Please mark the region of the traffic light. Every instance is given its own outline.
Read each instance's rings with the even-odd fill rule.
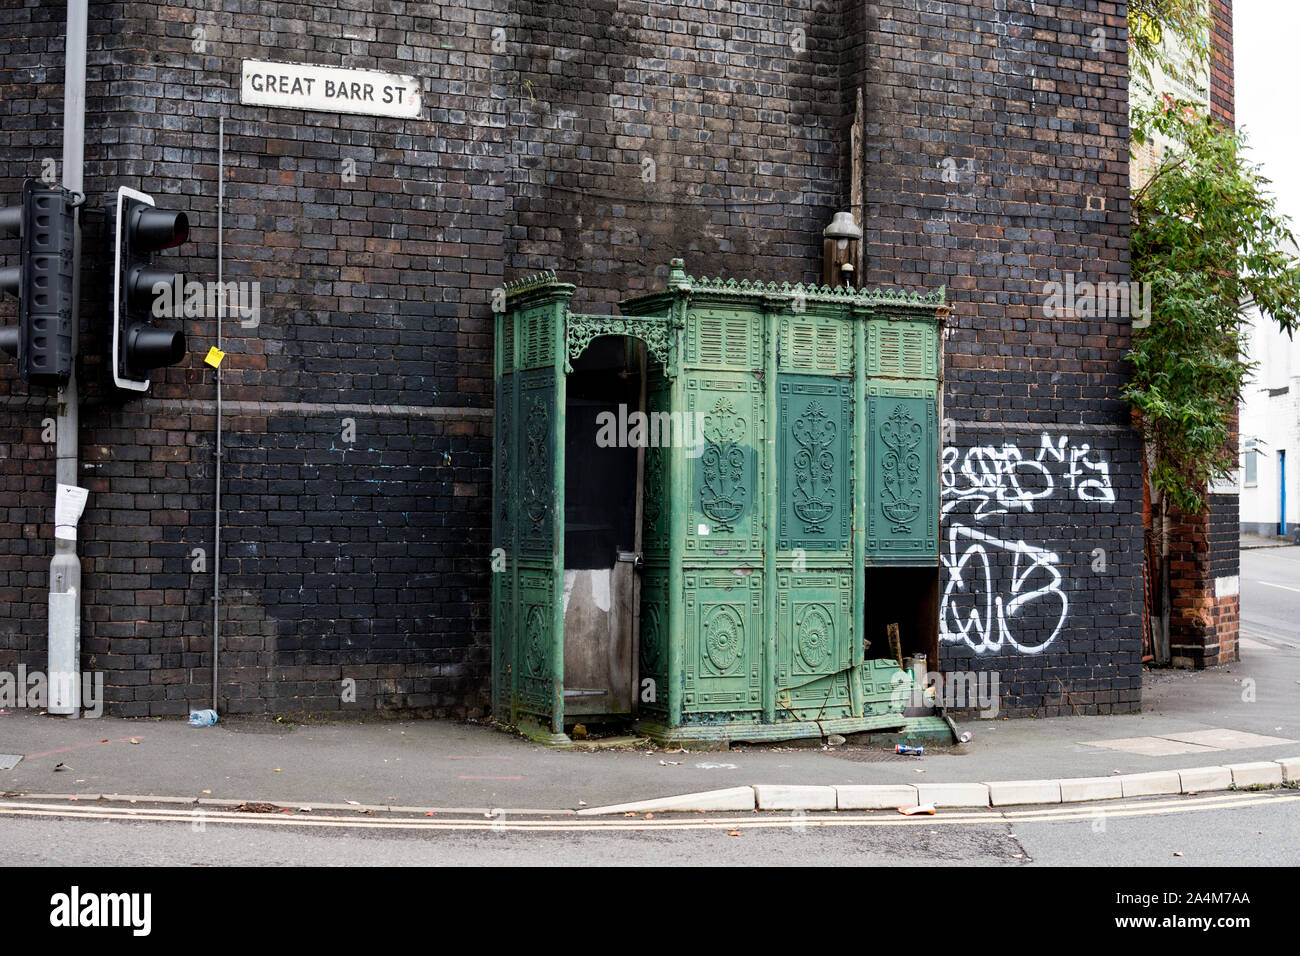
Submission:
[[[74,310],[75,293],[74,252],[76,229],[76,201],[72,192],[60,187],[50,188],[33,179],[24,182],[22,204],[0,210],[0,227],[20,237],[21,264],[0,270],[0,287],[18,297],[18,325],[0,329],[0,348],[18,357],[20,378],[29,385],[59,387],[68,381],[76,354],[77,332]]]
[[[187,354],[184,332],[155,327],[152,319],[169,315],[171,305],[178,297],[173,295],[173,288],[180,278],[174,271],[153,267],[153,253],[180,245],[188,239],[189,226],[186,214],[157,209],[151,196],[123,187],[118,188],[112,358],[114,381],[119,388],[137,391],[146,391],[150,385],[149,370],[175,364]]]

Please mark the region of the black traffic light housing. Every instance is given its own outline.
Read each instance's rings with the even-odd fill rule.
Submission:
[[[165,305],[176,300],[170,293],[155,292],[161,286],[171,287],[180,279],[175,271],[153,267],[153,253],[183,244],[188,238],[189,230],[187,214],[157,209],[151,196],[119,186],[117,211],[112,364],[115,386],[127,390],[146,391],[150,384],[149,370],[175,364],[187,354],[184,332],[154,326],[155,304],[165,294]]]
[[[0,210],[0,227],[20,236],[21,264],[0,270],[0,287],[18,297],[18,325],[0,329],[0,348],[18,357],[20,377],[26,384],[58,388],[68,382],[77,351],[77,325],[74,313],[76,278],[74,271],[77,197],[62,187],[51,188],[33,179],[24,182],[22,204]]]

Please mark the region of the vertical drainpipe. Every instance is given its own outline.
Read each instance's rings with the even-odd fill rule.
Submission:
[[[71,539],[56,536],[50,568],[47,626],[47,671],[49,687],[48,714],[79,718],[81,705],[80,653],[81,575],[74,525]],[[67,7],[67,32],[65,44],[64,115],[62,164],[63,186],[74,194],[83,194],[84,129],[88,0],[69,0]],[[56,415],[56,502],[58,485],[78,486],[79,430],[78,386],[74,359],[68,381],[58,389]],[[74,225],[72,318],[74,337],[78,328],[81,248],[80,212],[78,208]]]
[[[776,311],[764,300],[763,313],[765,355],[763,376],[765,417],[761,453],[762,480],[756,484],[764,509],[764,532],[762,536],[764,558],[763,587],[763,695],[763,721],[768,724],[775,723],[777,688],[777,634],[778,583],[777,554],[778,504],[775,492],[777,477],[776,449],[777,445],[777,372],[779,360],[779,325]]]
[[[218,669],[219,649],[221,546],[222,416],[222,364],[218,362],[215,372],[216,396],[216,427],[214,465],[214,543],[213,566],[213,625],[212,648],[212,710],[220,714]],[[223,243],[224,181],[224,115],[219,120],[218,158],[217,251],[217,287],[223,291],[217,314],[216,347],[221,351],[223,343],[223,331],[222,320],[225,309]]]
[[[852,499],[853,627],[852,633],[850,689],[853,715],[864,716],[864,671],[865,609],[867,460],[866,325],[869,313],[866,309],[855,305],[849,315],[853,324],[854,347],[853,358],[853,428],[851,453],[853,490]]]

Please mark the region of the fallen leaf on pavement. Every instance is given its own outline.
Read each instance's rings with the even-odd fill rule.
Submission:
[[[235,812],[260,813],[270,813],[277,812],[277,809],[274,805],[266,803],[254,803],[244,802],[234,808]]]
[[[733,837],[740,837],[741,835],[740,831],[736,830],[732,830],[728,832],[728,836]]]

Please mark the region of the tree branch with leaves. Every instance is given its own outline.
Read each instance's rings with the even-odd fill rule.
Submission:
[[[1279,212],[1260,168],[1244,158],[1245,137],[1213,121],[1198,104],[1166,97],[1150,108],[1133,107],[1131,129],[1135,149],[1154,136],[1177,145],[1133,199],[1131,248],[1133,280],[1151,285],[1150,325],[1134,331],[1131,352],[1133,375],[1125,393],[1153,450],[1150,482],[1173,506],[1190,514],[1204,509],[1206,486],[1236,468],[1236,453],[1229,443],[1233,416],[1250,369],[1243,333],[1247,311],[1255,306],[1290,333],[1300,320],[1300,270],[1295,263],[1295,242],[1288,219]]]

